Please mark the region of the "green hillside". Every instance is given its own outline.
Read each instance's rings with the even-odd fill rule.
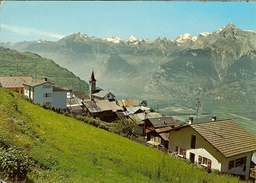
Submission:
[[[13,93],[3,88],[0,88],[0,147],[0,179],[4,179],[8,172],[20,166],[27,169],[32,169],[27,174],[29,180],[36,182],[141,182],[193,182],[197,183],[202,182],[239,182],[237,179],[226,176],[218,176],[201,171],[195,165],[191,166],[186,163],[154,149],[139,144],[130,140],[95,127],[89,125],[81,121],[44,109],[37,105],[32,104],[23,99],[24,97],[17,93]]]
[[[64,68],[56,64],[53,60],[47,59],[42,57],[37,54],[28,52],[23,53],[15,51],[16,50],[11,50],[7,48],[0,47],[0,76],[11,76],[9,75],[18,76],[31,76],[32,78],[39,79],[47,78],[51,81],[54,82],[57,87],[70,88],[74,91],[80,91],[88,93],[88,84],[75,75],[71,72]]]

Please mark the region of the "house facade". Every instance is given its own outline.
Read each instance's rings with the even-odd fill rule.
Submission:
[[[53,88],[52,95],[53,93],[52,102],[52,106],[62,109],[65,109],[66,107],[66,100],[63,99],[66,99],[67,95],[67,93],[68,91],[58,87],[53,86]]]
[[[47,81],[47,79],[43,80],[33,81],[29,83],[24,83],[24,95],[25,95],[31,99],[32,99],[34,103],[45,104],[49,106],[52,106],[64,109],[66,108],[67,92],[68,91],[55,87],[54,88],[54,83]]]
[[[239,176],[245,179],[249,179],[250,173],[250,169],[252,154],[256,149],[256,138],[242,128],[232,120],[223,120],[200,123],[180,126],[175,128],[170,131],[169,140],[169,146],[168,151],[175,154],[180,157],[188,159],[192,162],[208,168],[218,170],[219,172],[231,174]]]

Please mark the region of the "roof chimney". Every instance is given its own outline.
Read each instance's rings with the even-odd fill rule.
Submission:
[[[191,124],[193,124],[193,117],[191,116],[190,115],[188,123]]]
[[[47,81],[47,78],[44,78],[44,81]]]
[[[216,121],[217,119],[217,117],[216,116],[212,116],[212,121]]]

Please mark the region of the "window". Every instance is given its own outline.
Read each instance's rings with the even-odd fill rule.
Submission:
[[[202,157],[200,155],[198,158],[198,164],[202,164]]]
[[[51,97],[52,97],[52,93],[46,93],[44,94],[46,98]]]
[[[51,88],[51,85],[43,85],[43,88]]]
[[[175,154],[179,156],[180,157],[186,158],[186,150],[176,146],[175,150]]]
[[[204,157],[203,158],[202,164],[207,165],[207,161],[208,159]]]
[[[150,135],[150,141],[154,142],[161,143],[161,138],[154,136]]]
[[[229,169],[235,168],[234,167],[234,160],[230,161],[229,162]]]
[[[191,137],[191,148],[195,149],[196,143],[196,137],[197,136],[193,135]]]
[[[243,168],[243,171],[246,171],[246,167],[247,157],[246,156],[244,157],[229,161],[229,169],[236,168],[234,167],[239,167]]]
[[[243,158],[239,158],[235,160],[235,167],[241,166],[242,168],[245,164],[246,166],[247,157],[241,157]]]
[[[210,159],[208,159],[207,162],[207,167],[210,168],[211,168],[211,163],[212,163]]]
[[[198,164],[199,164],[206,167],[211,168],[212,161],[209,159],[205,157],[199,156],[198,157]]]
[[[186,158],[186,150],[181,148],[179,148],[178,151],[178,155],[181,157]]]

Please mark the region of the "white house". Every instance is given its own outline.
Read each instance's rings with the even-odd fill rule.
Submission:
[[[52,106],[57,107],[61,109],[65,109],[66,107],[66,105],[67,101],[66,103],[67,93],[68,91],[61,88],[60,88],[53,86],[53,97]]]
[[[97,93],[95,93],[91,95],[92,97],[92,99],[103,100],[110,100],[114,101],[115,99],[115,95],[110,92],[104,91],[102,90]]]
[[[250,167],[251,163],[252,155],[256,150],[256,138],[248,132],[246,131],[231,119],[226,120],[219,120],[208,122],[198,123],[180,126],[175,128],[170,131],[169,140],[169,152],[176,154],[178,156],[188,159],[192,162],[209,168],[218,170],[219,172],[237,175],[247,180],[249,179],[250,173]]]
[[[26,83],[22,84],[24,85],[24,95],[28,96],[31,99],[36,103],[49,105],[50,106],[59,107],[57,108],[65,109],[66,107],[66,101],[67,91],[64,90],[56,87],[54,87],[54,83],[47,81],[47,79],[43,80],[39,80]]]

